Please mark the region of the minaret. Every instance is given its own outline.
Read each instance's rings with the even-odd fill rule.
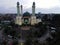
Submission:
[[[20,11],[21,13],[20,9],[21,11],[19,4],[19,2],[17,2],[17,14],[15,22],[15,24],[22,25],[22,17]]]
[[[23,6],[21,4],[21,15],[23,15]]]
[[[35,2],[33,2],[32,9],[32,15],[35,15]]]
[[[20,11],[19,2],[17,2],[17,15],[19,16],[20,15]]]
[[[35,25],[36,24],[36,20],[35,11],[35,2],[33,2],[32,8],[32,12],[31,21],[31,25]]]

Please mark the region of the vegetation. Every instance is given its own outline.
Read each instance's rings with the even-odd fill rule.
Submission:
[[[58,27],[60,27],[60,15],[55,15],[54,17],[53,15],[52,21],[51,21],[53,25],[53,26]]]
[[[31,25],[25,25],[24,24],[22,26],[31,26],[31,29],[29,31],[26,31],[26,35],[24,35],[25,36],[25,40],[26,40],[25,45],[60,45],[60,15],[55,15],[55,16],[54,15],[51,21],[50,19],[48,19],[48,16],[46,15],[45,16],[44,15],[42,19],[44,21],[40,22],[37,24],[36,25],[32,26]],[[4,28],[3,33],[4,35],[7,36],[9,35],[12,36],[12,39],[13,39],[13,45],[15,45],[16,44],[17,45],[18,44],[18,40],[16,40],[21,38],[21,32],[20,31],[22,31],[20,30],[20,26],[14,23],[14,21],[11,21],[11,23],[7,25],[6,24],[3,24],[3,26],[2,27]],[[46,43],[43,43],[43,44],[40,43],[39,40],[37,40],[37,38],[41,38],[48,31],[47,26],[49,26],[49,31],[51,31],[51,27],[55,27],[56,28],[55,31],[56,31],[55,33],[50,33],[50,35],[54,38],[51,39],[50,37],[49,37],[46,39]],[[27,15],[27,16],[31,14],[27,12],[25,13],[24,13],[24,15]],[[3,42],[5,45],[6,41]],[[10,21],[11,19],[9,19]],[[52,25],[50,26],[50,24]],[[7,21],[7,18],[6,18]],[[18,38],[16,39],[16,38]],[[10,18],[10,17],[9,17]],[[28,33],[27,33],[28,32]]]

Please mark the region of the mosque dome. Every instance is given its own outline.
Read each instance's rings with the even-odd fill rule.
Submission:
[[[23,14],[23,18],[25,16],[30,16],[32,15],[28,12],[26,12]]]

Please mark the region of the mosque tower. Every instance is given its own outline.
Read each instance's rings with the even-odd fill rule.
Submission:
[[[31,21],[31,25],[32,25],[36,24],[36,20],[35,11],[35,2],[33,2],[32,8],[32,12]]]
[[[20,10],[19,2],[17,2],[17,14],[15,24],[22,25],[22,16],[20,12],[21,8]]]
[[[20,15],[20,11],[19,2],[17,2],[17,15],[19,16]]]
[[[23,6],[21,4],[21,15],[23,15]]]
[[[32,9],[32,15],[35,15],[35,2],[33,2]]]

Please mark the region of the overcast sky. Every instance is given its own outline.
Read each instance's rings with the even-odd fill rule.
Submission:
[[[32,4],[34,1],[36,4],[36,12],[49,13],[60,13],[60,0],[4,0],[0,0],[0,13],[16,13],[16,5],[17,1],[19,1],[21,6],[22,3],[24,12],[27,11],[31,12]]]

